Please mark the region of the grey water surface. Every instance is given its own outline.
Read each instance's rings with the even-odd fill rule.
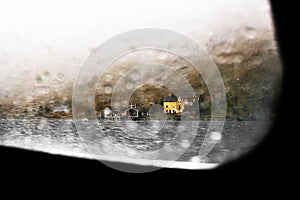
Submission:
[[[123,150],[124,155],[129,154],[129,157],[153,158],[153,152],[158,152],[155,158],[164,159],[171,159],[175,158],[179,161],[190,161],[192,157],[199,155],[199,151],[208,129],[209,125],[209,121],[201,121],[197,122],[197,126],[191,126],[188,122],[180,121],[155,122],[130,122],[134,126],[128,127],[125,122],[107,121],[98,121],[99,125],[97,129],[91,130],[86,126],[87,137],[81,133],[79,135],[73,120],[26,119],[0,119],[0,145],[9,146],[71,156],[92,158],[91,154],[118,154]],[[270,121],[226,121],[223,130],[221,139],[207,156],[203,162],[223,163],[230,160],[235,159],[252,150],[260,142],[267,133],[271,123]],[[90,138],[91,134],[94,137]]]

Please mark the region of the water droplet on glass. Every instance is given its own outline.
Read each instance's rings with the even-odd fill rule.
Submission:
[[[126,84],[126,89],[131,90],[133,88],[133,84],[129,82],[127,83]]]
[[[106,94],[110,94],[112,91],[112,87],[108,86],[107,85],[104,89],[104,91]]]
[[[223,135],[219,132],[211,132],[210,134],[210,138],[213,140],[218,140],[216,141],[221,140],[222,136]]]

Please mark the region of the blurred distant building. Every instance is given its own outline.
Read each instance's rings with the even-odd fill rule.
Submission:
[[[163,97],[163,105],[165,113],[172,113],[176,114],[177,113],[181,113],[184,109],[184,105],[182,101],[181,97],[177,97],[173,95],[171,96],[169,96]]]
[[[111,118],[113,115],[112,110],[111,109],[107,107],[108,108],[106,108],[99,113],[99,117],[103,119]]]
[[[53,111],[54,113],[57,112],[62,112],[69,113],[70,112],[70,108],[67,106],[55,106]]]

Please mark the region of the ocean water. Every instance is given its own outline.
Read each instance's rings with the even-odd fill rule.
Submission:
[[[80,127],[71,120],[26,119],[0,119],[0,145],[17,147],[27,149],[77,157],[96,158],[101,155],[108,156],[120,156],[134,158],[187,161],[191,161],[194,157],[198,155],[209,126],[209,121],[199,121],[195,122],[183,121],[141,121],[137,122],[131,121],[96,121],[96,128],[90,127],[81,122]],[[214,163],[223,163],[237,158],[254,149],[257,144],[262,141],[264,137],[268,132],[271,122],[269,121],[226,121],[224,125],[221,138],[214,147],[201,162]]]

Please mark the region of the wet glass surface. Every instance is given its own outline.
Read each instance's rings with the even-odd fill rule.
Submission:
[[[188,5],[184,0],[159,2],[154,0],[152,5],[129,5],[121,1],[118,8],[108,1],[102,1],[104,6],[97,6],[78,3],[58,6],[56,13],[51,11],[54,5],[58,3],[42,5],[38,3],[21,5],[24,9],[17,11],[12,3],[0,7],[0,13],[8,17],[0,17],[0,145],[9,146],[58,154],[97,159],[93,154],[117,156],[155,160],[172,160],[203,163],[216,163],[221,164],[238,158],[255,148],[267,134],[277,114],[273,108],[280,96],[282,72],[282,66],[275,35],[271,9],[268,1],[249,1],[207,2],[190,1]],[[212,116],[213,111],[218,112],[217,107],[213,107],[212,99],[221,95],[221,91],[211,90],[204,74],[211,75],[210,64],[202,59],[203,70],[198,72],[187,57],[160,49],[138,49],[133,45],[128,48],[128,52],[117,57],[100,73],[87,72],[84,83],[78,83],[79,94],[83,107],[74,116],[74,86],[83,66],[90,56],[96,54],[100,46],[114,36],[132,30],[138,30],[146,27],[152,27],[170,30],[185,36],[199,45],[219,72],[226,95],[225,123],[222,131],[208,132],[210,122],[218,122],[217,116]],[[164,111],[164,96],[182,96],[185,108],[180,116],[173,120]],[[126,122],[123,111],[133,106],[142,117]],[[216,143],[206,156],[201,158],[201,148],[207,136]],[[193,97],[180,94],[185,88],[186,82],[195,94]],[[96,116],[99,124],[95,127],[89,127],[90,115]],[[108,20],[106,16],[116,8],[119,14]],[[192,104],[200,115],[188,110]],[[75,120],[84,125],[83,129],[76,127]],[[163,37],[156,42],[164,43],[168,39]],[[85,110],[84,105],[90,105],[94,110]],[[87,135],[80,135],[78,130],[84,130]],[[110,53],[106,52],[100,59],[105,59]],[[191,46],[183,46],[181,53]],[[168,86],[179,86],[174,90]],[[177,46],[171,43],[164,46]],[[123,7],[129,8],[125,13]],[[156,9],[155,15],[150,11]],[[186,118],[178,120],[186,114]],[[86,98],[91,94],[93,98]],[[217,80],[211,77],[212,82]],[[169,9],[170,4],[174,5]]]

